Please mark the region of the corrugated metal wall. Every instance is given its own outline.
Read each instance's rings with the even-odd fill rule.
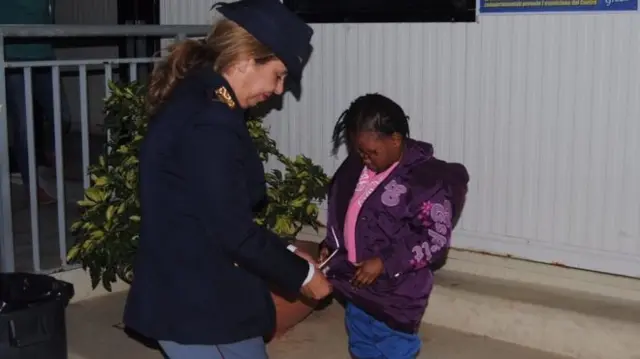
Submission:
[[[212,16],[218,13],[209,11],[213,4],[219,1],[203,0],[191,0],[187,1],[179,0],[160,0],[160,20],[161,24],[208,24],[212,22]],[[230,2],[234,0],[224,0],[224,2]]]
[[[56,24],[117,25],[118,21],[117,14],[117,0],[56,0],[55,4],[56,10]],[[89,106],[90,131],[101,133],[102,131],[100,127],[103,123],[103,100],[105,96],[105,79],[102,67],[89,67],[90,71],[88,78]],[[57,55],[59,59],[80,59],[117,58],[119,54],[117,46],[105,46],[105,39],[95,39],[95,46],[84,43],[80,47],[69,44],[62,48],[57,48]],[[63,76],[63,84],[70,107],[71,115],[74,127],[79,129],[80,115],[79,88],[77,72],[67,71]]]
[[[454,246],[509,255],[581,268],[640,277],[640,162],[636,157],[640,149],[640,18],[634,14],[521,15],[482,16],[477,24],[340,24],[317,25],[314,40],[315,53],[305,73],[302,100],[298,102],[290,96],[286,97],[283,110],[271,114],[268,119],[273,134],[283,151],[289,154],[304,153],[322,164],[331,174],[340,161],[330,156],[330,135],[335,120],[356,96],[369,92],[381,92],[398,101],[410,115],[413,137],[432,142],[440,158],[465,163],[472,177],[467,208],[454,239]],[[179,1],[164,0],[163,22],[168,23],[205,23],[210,21],[206,12],[211,2],[194,1],[184,8],[178,6]]]

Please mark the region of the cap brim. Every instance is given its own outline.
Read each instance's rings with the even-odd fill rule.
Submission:
[[[295,79],[292,77],[287,77],[287,79],[285,83],[285,90],[290,92],[297,100],[301,100],[302,90],[301,79]]]
[[[233,21],[243,28],[263,44],[271,49],[274,53],[284,64],[287,69],[288,73],[287,79],[285,83],[285,89],[291,92],[298,100],[301,95],[301,84],[302,72],[313,51],[313,46],[309,44],[308,54],[303,60],[301,57],[294,59],[290,58],[279,51],[262,38],[260,30],[250,28],[252,24],[247,24],[243,21],[245,17],[243,12],[248,10],[239,6],[239,3],[219,3],[213,6],[227,19]]]

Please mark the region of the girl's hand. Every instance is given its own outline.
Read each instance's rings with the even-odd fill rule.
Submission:
[[[357,270],[351,283],[356,287],[360,288],[367,286],[371,284],[381,275],[384,270],[384,265],[382,259],[375,257],[377,258],[372,258],[360,263],[355,264]]]

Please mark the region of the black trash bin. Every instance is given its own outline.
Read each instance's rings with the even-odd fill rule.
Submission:
[[[72,284],[58,280],[50,276],[26,273],[0,273],[0,359],[67,359],[67,338],[66,331],[65,310],[74,293],[74,288]]]

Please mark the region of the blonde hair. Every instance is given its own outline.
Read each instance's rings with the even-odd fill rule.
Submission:
[[[148,90],[147,103],[149,113],[153,114],[168,98],[178,82],[192,69],[207,64],[211,64],[215,72],[222,73],[239,60],[254,59],[258,63],[265,63],[275,58],[274,53],[239,25],[231,20],[224,19],[217,22],[213,27],[211,32],[206,39],[201,41],[189,39],[171,45],[168,49],[168,56],[157,64],[153,70]]]

